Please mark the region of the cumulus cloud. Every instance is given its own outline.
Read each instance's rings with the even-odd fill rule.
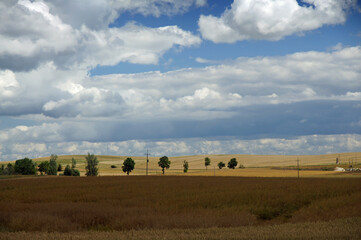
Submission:
[[[82,41],[81,47],[82,46],[87,49],[81,52],[85,54],[83,58],[89,66],[104,65],[114,65],[121,61],[126,62],[144,64],[157,64],[160,57],[168,50],[175,46],[189,47],[200,44],[201,40],[198,36],[194,36],[191,32],[185,31],[176,26],[170,26],[155,28],[150,28],[135,24],[136,23],[129,23],[120,28],[111,28],[104,31],[92,31],[85,28],[82,30],[86,37]]]
[[[317,29],[324,25],[343,24],[346,20],[347,9],[356,5],[357,0],[305,0],[301,2],[301,6],[296,0],[280,0],[276,1],[270,0],[257,1],[249,0],[234,0],[230,8],[225,11],[220,17],[202,15],[199,20],[199,28],[203,38],[210,40],[216,43],[231,43],[244,40],[251,39],[271,40],[272,41],[279,40],[287,36],[294,34],[301,34],[306,31]]]
[[[5,99],[5,97],[12,97],[14,94],[14,90],[19,87],[19,83],[17,81],[14,73],[13,72],[9,70],[4,70],[6,71],[0,71],[0,100],[2,95]]]
[[[26,0],[22,0],[17,3],[13,1],[11,5],[0,5],[0,68],[14,70],[29,70],[37,67],[41,61],[52,59],[58,54],[73,50],[77,43],[77,39],[74,29],[69,25],[63,23],[61,19],[56,16],[51,14],[48,6],[43,2],[31,2]]]
[[[122,61],[143,64],[157,64],[160,57],[167,51],[175,46],[189,47],[200,43],[201,39],[190,32],[183,30],[176,26],[167,26],[156,28],[149,28],[133,23],[129,23],[119,28],[108,28],[109,23],[117,17],[120,10],[112,5],[123,6],[124,2],[110,1],[93,1],[85,6],[77,1],[65,1],[64,6],[62,1],[41,1],[31,2],[27,0],[22,0],[18,2],[10,1],[0,5],[0,69],[8,69],[14,71],[27,71],[38,68],[39,66],[48,62],[52,62],[57,66],[63,68],[79,68],[88,69],[100,65],[114,65]],[[141,1],[138,6],[147,6],[145,2]],[[78,16],[88,16],[83,19]],[[190,6],[194,2],[188,1]],[[71,7],[75,8],[67,12]],[[155,1],[154,6],[158,6]],[[91,15],[92,11],[96,15]],[[173,3],[169,3],[170,7]],[[174,3],[175,5],[183,5]]]
[[[204,117],[213,118],[229,116],[239,111],[234,108],[246,106],[277,104],[287,104],[306,101],[336,101],[351,100],[358,101],[361,88],[359,81],[361,74],[357,62],[361,61],[361,48],[357,46],[330,52],[302,52],[279,57],[240,58],[232,62],[200,68],[190,69],[183,69],[164,73],[156,72],[133,74],[121,74],[102,76],[94,76],[92,81],[88,83],[90,87],[102,88],[104,84],[114,91],[118,90],[120,94],[131,108],[133,116],[145,116],[149,118],[160,117],[175,118]]]
[[[13,86],[4,88],[0,86],[0,116],[13,115],[41,114],[44,104],[52,100],[55,101],[71,96],[68,92],[61,90],[61,85],[65,82],[70,82],[76,84],[88,75],[85,70],[65,70],[57,69],[53,63],[47,63],[36,68],[38,69],[27,72],[15,72],[7,70],[1,72],[7,72],[6,76],[11,76]],[[8,77],[4,79],[4,75],[0,74],[0,82],[6,81],[8,85],[10,81]],[[11,91],[11,94],[5,94],[5,91]]]
[[[361,60],[361,48],[357,46],[330,52],[301,52],[280,57],[269,57],[241,58],[221,64],[199,68],[182,69],[163,73],[157,72],[130,74],[118,74],[98,76],[88,76],[86,70],[75,70],[58,69],[54,63],[45,64],[36,69],[29,72],[15,72],[8,70],[0,71],[0,115],[10,115],[41,114],[55,118],[84,117],[88,118],[106,116],[128,120],[137,120],[145,118],[151,120],[163,118],[168,119],[213,119],[229,117],[233,116],[239,112],[238,108],[247,106],[287,104],[308,101],[359,101],[361,89],[359,82],[361,74],[358,64]]]
[[[74,94],[71,98],[67,99],[62,99],[58,101],[50,101],[43,105],[43,109],[48,116],[55,117],[76,117],[80,115],[84,117],[104,117],[117,115],[115,114],[124,110],[122,97],[118,93],[114,93],[110,91],[101,89],[93,88],[89,89],[85,89]]]

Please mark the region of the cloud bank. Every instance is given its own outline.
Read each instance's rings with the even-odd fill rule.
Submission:
[[[68,155],[77,154],[86,154],[89,152],[99,155],[144,156],[144,149],[150,149],[153,156],[159,157],[164,155],[173,156],[192,155],[215,154],[277,154],[304,155],[321,154],[339,152],[357,152],[361,146],[361,139],[360,135],[317,135],[303,136],[291,139],[279,138],[269,138],[253,140],[227,139],[221,139],[217,140],[197,138],[177,139],[169,139],[154,141],[135,140],[111,142],[58,142],[54,143],[50,142],[46,144],[33,142],[19,143],[7,143],[0,146],[0,150],[1,160],[11,160],[23,158],[25,155],[32,158],[47,156],[54,153],[59,153]]]
[[[88,77],[86,70],[65,70],[57,68],[54,64],[46,64],[31,72],[14,72],[10,70],[0,71],[1,78],[0,85],[0,114],[5,115],[23,115],[25,110],[27,114],[42,114],[53,118],[70,117],[110,117],[137,120],[145,118],[150,119],[214,119],[228,117],[238,113],[240,107],[266,105],[289,104],[308,101],[361,101],[361,88],[359,81],[361,74],[361,70],[358,65],[361,60],[361,48],[359,46],[345,48],[330,52],[302,52],[280,57],[270,57],[240,58],[232,62],[200,68],[182,69],[163,73],[155,72],[132,74],[119,74]]]

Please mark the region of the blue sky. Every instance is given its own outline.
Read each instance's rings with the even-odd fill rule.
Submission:
[[[91,1],[27,0],[8,0],[0,4],[0,160],[12,160],[24,157],[38,157],[53,154],[83,154],[142,155],[147,147],[156,155],[222,154],[226,153],[263,154],[319,154],[337,152],[360,151],[361,141],[361,4],[355,0],[256,1],[244,0],[217,1],[213,0],[143,0]]]
[[[149,71],[167,71],[182,68],[206,66],[205,64],[199,63],[194,60],[198,57],[218,61],[230,60],[240,57],[275,56],[280,56],[302,51],[327,51],[341,42],[344,46],[351,46],[360,45],[361,37],[357,34],[360,30],[361,15],[357,9],[350,9],[348,13],[346,24],[330,25],[326,25],[321,28],[306,32],[301,35],[290,35],[279,41],[269,41],[255,40],[241,41],[230,44],[216,44],[211,41],[203,41],[199,47],[188,48],[181,51],[172,50],[164,54],[158,65],[129,64],[121,62],[114,66],[99,66],[91,70],[91,75],[99,75],[115,73],[131,73]],[[208,15],[221,16],[224,11],[231,6],[233,1],[207,1],[207,5],[201,8],[192,7],[188,12],[173,16],[164,15],[157,17],[128,12],[125,13],[108,26],[113,27],[120,27],[130,21],[134,21],[143,25],[150,27],[161,27],[167,25],[176,25],[183,29],[194,33],[199,34],[198,20],[200,15]],[[299,0],[298,4],[303,4]],[[173,60],[169,64],[169,59]],[[359,7],[361,3],[357,3]]]

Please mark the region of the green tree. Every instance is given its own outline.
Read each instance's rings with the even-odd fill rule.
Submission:
[[[25,158],[24,159],[16,160],[14,168],[15,172],[15,173],[19,174],[28,175],[34,175],[36,174],[36,170],[35,163],[31,160],[33,159]]]
[[[233,159],[229,159],[231,160],[229,161],[227,166],[229,167],[227,168],[233,169],[237,166],[238,162],[237,162],[236,158],[231,158]]]
[[[42,176],[44,174],[42,173],[47,174],[48,174],[49,168],[49,161],[44,161],[40,163],[38,167],[38,171],[39,171]]]
[[[10,163],[8,163],[6,167],[6,169],[4,165],[2,165],[0,175],[11,175],[15,173],[15,171],[14,166]]]
[[[123,172],[127,173],[128,176],[130,172],[134,169],[135,163],[133,159],[128,157],[129,158],[127,158],[124,160],[122,168]]]
[[[72,176],[72,174],[71,169],[69,165],[65,165],[67,166],[65,167],[63,175],[66,176]]]
[[[72,163],[71,168],[74,169],[75,169],[77,161],[76,163],[76,161],[73,157],[72,159]]]
[[[64,170],[64,171],[63,175],[66,176],[80,176],[80,174],[79,170],[71,168],[69,165],[67,165]]]
[[[205,164],[206,170],[207,168],[211,163],[211,161],[209,157],[207,157],[203,160],[205,160]]]
[[[183,168],[184,173],[187,173],[189,168],[189,165],[187,161],[185,160],[184,159],[183,166],[184,170]]]
[[[85,170],[86,168],[86,176],[97,176],[98,174],[98,165],[99,161],[98,161],[96,156],[93,154],[87,153],[89,154],[85,157],[87,164]]]
[[[10,163],[9,162],[6,168],[7,174],[10,175],[14,174],[15,172],[14,166]]]
[[[225,167],[225,163],[221,162],[218,163],[218,168],[221,169],[224,167]]]
[[[57,175],[57,171],[58,167],[56,160],[57,160],[57,155],[51,154],[49,164],[49,168],[48,175]]]
[[[171,162],[168,158],[167,156],[164,156],[160,158],[158,164],[162,169],[163,176],[165,172],[164,168],[169,169]]]
[[[62,165],[60,164],[58,164],[57,172],[58,170],[58,172],[62,171]]]
[[[71,169],[72,173],[72,176],[80,176],[80,174],[79,170],[75,169]]]

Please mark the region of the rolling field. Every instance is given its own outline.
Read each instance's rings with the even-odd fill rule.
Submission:
[[[173,157],[169,158],[172,163],[165,176],[161,176],[161,170],[158,166],[159,157],[150,157],[149,176],[145,176],[146,157],[132,157],[136,163],[134,171],[127,178],[121,169],[122,163],[127,156],[97,156],[99,161],[99,177],[12,176],[0,176],[0,239],[132,239],[300,239],[358,239],[361,234],[361,195],[360,172],[343,172],[327,171],[337,166],[347,168],[349,163],[353,161],[355,167],[361,167],[361,153],[345,153],[338,154],[307,156],[245,155],[208,155]],[[70,164],[73,157],[77,160],[76,169],[80,170],[82,176],[85,174],[85,155],[74,155],[72,156],[59,156],[57,162],[63,165]],[[216,166],[219,161],[226,163],[233,157],[247,168],[225,169],[219,170]],[[183,173],[183,160],[189,162],[189,173]],[[211,157],[211,165],[206,169],[204,165],[204,157]],[[300,161],[300,179],[297,179],[297,157]],[[49,157],[34,159],[37,163],[49,160]],[[334,164],[337,156],[341,161],[340,165]]]
[[[297,164],[296,160],[300,159],[300,166],[302,170],[299,175],[302,177],[356,177],[361,174],[353,174],[339,173],[331,171],[322,171],[321,169],[326,167],[333,168],[337,166],[347,168],[349,163],[353,161],[355,167],[361,168],[361,152],[356,153],[346,153],[322,155],[304,155],[300,156],[278,155],[206,155],[190,156],[170,157],[171,167],[166,170],[166,175],[218,176],[233,176],[256,177],[297,177],[297,172],[295,168]],[[97,157],[99,161],[99,176],[109,176],[126,175],[121,171],[122,162],[129,156],[111,156],[101,155]],[[80,171],[81,175],[85,175],[85,155],[74,155],[70,156],[59,156],[57,162],[63,165],[70,164],[73,156],[77,161],[77,169]],[[132,175],[145,175],[146,171],[146,157],[132,156],[136,164]],[[219,170],[217,166],[218,162],[222,161],[227,164],[231,158],[236,158],[239,164],[242,164],[247,168],[243,169],[236,169],[232,170],[225,168]],[[153,175],[161,175],[161,169],[158,165],[159,157],[150,157],[149,168],[148,174]],[[186,174],[183,173],[183,160],[189,161],[189,172]],[[211,164],[206,171],[204,164],[204,158],[208,156],[211,160]],[[39,163],[42,161],[48,161],[49,157],[33,159]],[[340,161],[340,165],[335,164],[337,157]],[[113,164],[118,168],[110,168]]]
[[[338,239],[357,239],[360,233],[361,213],[361,185],[359,179],[347,178],[307,178],[301,179],[283,178],[200,177],[165,176],[137,176],[119,177],[46,177],[11,179],[0,180],[0,239],[21,239],[27,233],[35,239],[61,239],[84,239],[90,235],[97,239],[107,238],[112,239],[141,239],[245,239],[249,236],[253,236],[257,239],[266,239],[272,231],[277,230],[275,237],[322,238],[330,240],[332,236]]]

